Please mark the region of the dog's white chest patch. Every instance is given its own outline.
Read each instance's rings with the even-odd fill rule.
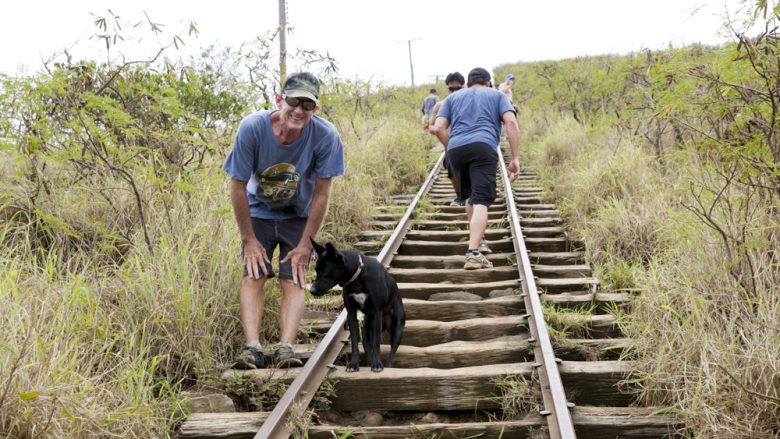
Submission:
[[[351,296],[358,304],[362,309],[367,299],[367,294],[363,293],[358,293],[360,294],[352,294]]]

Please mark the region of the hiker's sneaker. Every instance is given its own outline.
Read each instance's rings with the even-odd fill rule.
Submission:
[[[455,198],[451,203],[450,201],[450,206],[463,206],[465,205],[465,201],[459,198]]]
[[[281,368],[285,368],[297,366],[302,366],[303,364],[301,360],[295,357],[295,355],[291,345],[285,342],[281,342],[273,346],[274,352],[274,359],[276,367]]]
[[[464,269],[469,270],[479,269],[484,268],[492,268],[493,266],[492,262],[487,259],[484,255],[480,253],[475,254],[468,252],[465,259]]]
[[[245,345],[243,349],[236,359],[235,361],[234,368],[239,369],[256,369],[264,367],[264,360],[263,353],[257,348]]]
[[[479,252],[484,254],[488,254],[492,253],[492,251],[488,245],[485,239],[481,239],[479,247]]]

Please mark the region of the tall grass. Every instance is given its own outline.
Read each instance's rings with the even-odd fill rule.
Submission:
[[[24,178],[24,160],[17,161],[14,150],[6,149],[1,153],[10,157],[0,163],[0,220],[0,307],[5,315],[0,321],[0,437],[170,437],[187,410],[181,399],[181,390],[219,387],[217,376],[231,361],[242,338],[238,321],[239,239],[227,191],[227,176],[219,169],[232,133],[207,133],[213,155],[207,156],[205,164],[145,205],[150,236],[155,237],[150,253],[137,223],[133,198],[125,196],[105,197],[100,194],[111,193],[112,180],[68,180],[54,159],[46,170],[51,192],[37,192],[34,209],[27,203],[31,189]],[[328,218],[321,233],[323,239],[347,243],[370,222],[375,198],[406,190],[424,177],[428,166],[427,151],[433,141],[418,129],[415,102],[401,100],[390,114],[369,114],[350,123],[336,111],[335,125],[351,127],[344,133],[346,176],[335,179]],[[266,316],[262,330],[262,338],[273,343],[278,337],[278,290],[273,282],[266,292]],[[152,178],[144,180],[140,190],[160,190]]]
[[[661,183],[661,176],[652,158],[645,154],[639,146],[625,141],[616,148],[617,141],[607,129],[587,129],[570,118],[551,116],[547,119],[553,121],[544,135],[529,144],[529,156],[539,171],[543,182],[552,188],[566,222],[573,225],[572,233],[585,240],[588,259],[597,265],[600,276],[609,288],[632,289],[636,286],[626,278],[633,278],[634,266],[641,266],[669,245],[669,237],[664,232],[664,225],[668,223],[668,207],[674,197],[676,181]],[[527,130],[533,130],[533,120],[526,119]],[[667,189],[658,191],[659,186]]]
[[[236,335],[237,245],[223,185],[205,185],[196,198],[173,200],[172,218],[177,226],[177,233],[161,234],[153,256],[140,247],[128,253],[122,265],[106,265],[99,252],[66,256],[56,245],[48,251],[30,246],[28,241],[17,240],[0,247],[0,265],[4,266],[0,292],[0,304],[10,317],[0,321],[3,342],[0,354],[0,380],[5,386],[0,406],[0,425],[7,435],[19,437],[48,436],[165,437],[180,416],[177,391],[213,377],[232,351]],[[15,224],[5,223],[2,235],[8,236]],[[79,264],[67,264],[66,257],[82,259]],[[154,217],[152,224],[162,224],[162,218]],[[68,265],[81,267],[76,271],[68,270]]]
[[[589,257],[608,290],[636,291],[631,314],[621,319],[623,332],[634,341],[626,358],[635,361],[636,368],[630,381],[639,387],[638,399],[647,404],[663,406],[680,417],[687,434],[697,437],[775,437],[780,429],[780,276],[775,249],[780,248],[777,200],[752,196],[749,188],[735,187],[719,192],[708,189],[722,187],[724,178],[694,154],[667,155],[662,169],[648,148],[620,137],[609,128],[585,128],[566,117],[538,113],[525,117],[528,158],[560,201],[568,225],[585,240]],[[712,221],[703,221],[696,203],[703,203]]]

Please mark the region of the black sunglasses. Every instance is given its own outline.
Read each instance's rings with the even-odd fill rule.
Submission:
[[[463,88],[462,86],[448,86],[448,90],[451,92],[454,92],[459,90]]]
[[[302,106],[303,109],[307,111],[311,111],[317,106],[316,102],[307,99],[303,99],[296,97],[289,97],[285,95],[282,95],[283,98],[288,105],[295,107]]]

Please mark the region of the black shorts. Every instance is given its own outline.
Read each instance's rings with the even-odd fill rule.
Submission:
[[[294,248],[298,245],[303,234],[307,220],[306,218],[300,218],[276,220],[251,218],[253,230],[256,238],[264,248],[269,258],[273,260],[273,254],[277,246],[279,247],[279,253],[278,260],[281,261]],[[281,279],[292,280],[292,265],[291,261],[287,261],[279,266],[279,276]],[[266,264],[269,279],[275,276],[271,265]],[[243,264],[243,244],[241,250],[241,260]],[[244,266],[244,276],[249,276],[245,266]]]
[[[477,142],[447,150],[447,155],[455,177],[459,179],[461,187],[461,199],[468,199],[468,203],[472,205],[476,204],[490,206],[496,199],[496,173],[498,162],[498,152],[488,144]]]
[[[446,154],[445,153],[445,157],[443,161],[443,165],[444,167],[447,171],[447,177],[448,179],[452,179],[454,175],[453,171]]]

